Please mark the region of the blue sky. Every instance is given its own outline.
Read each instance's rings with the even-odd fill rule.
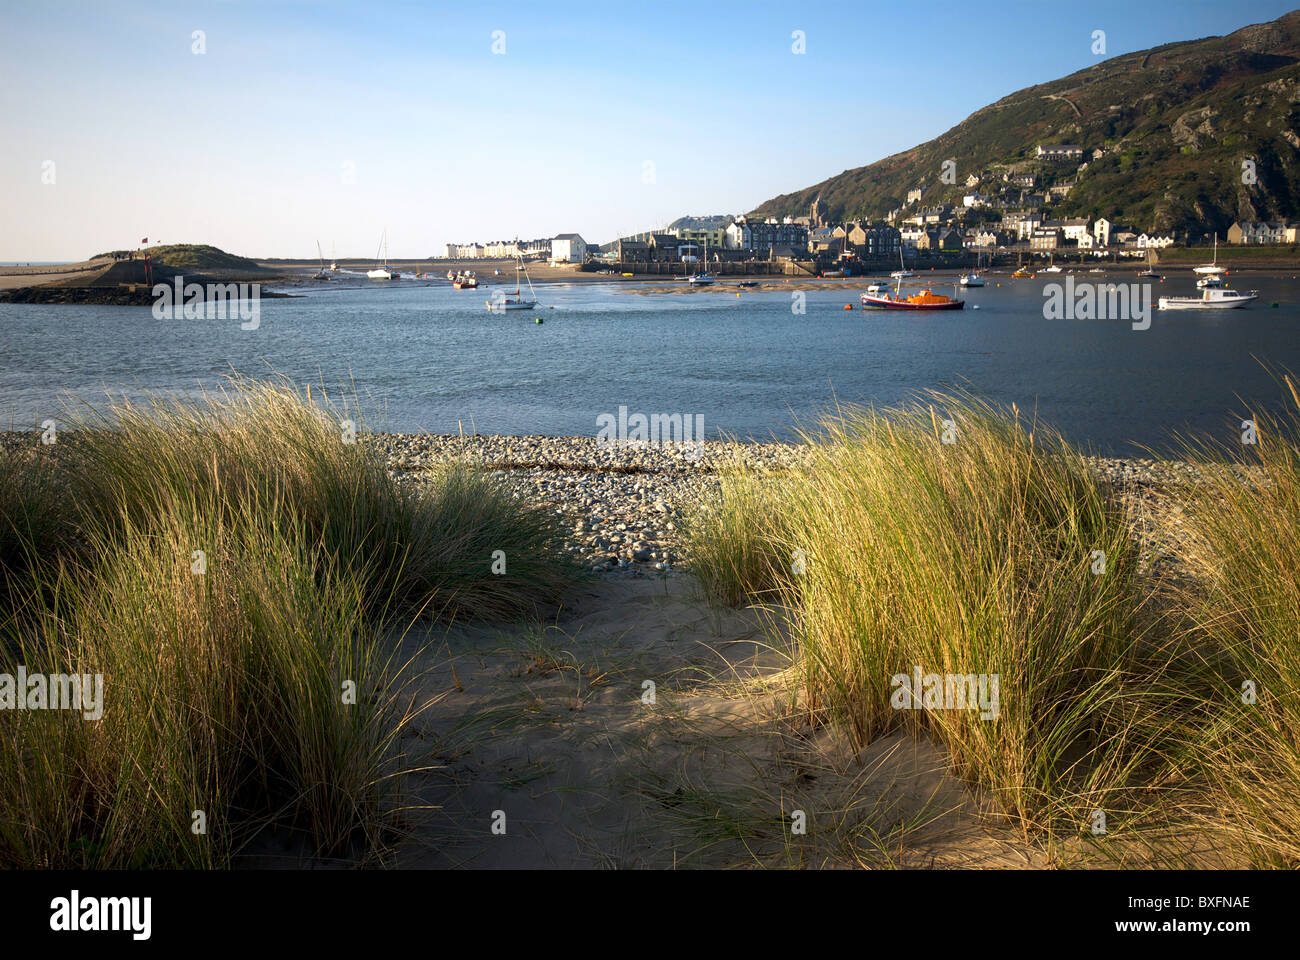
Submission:
[[[76,259],[148,236],[170,242],[207,242],[254,257],[314,255],[317,240],[341,256],[372,255],[386,227],[393,258],[440,254],[446,241],[581,234],[591,243],[664,223],[683,214],[732,213],[930,139],[1002,95],[1093,65],[1092,32],[1105,30],[1108,57],[1155,45],[1223,33],[1283,15],[1291,3],[1214,1],[960,3],[609,2],[605,4],[242,2],[45,3],[0,8],[0,260]],[[804,31],[806,53],[793,53],[795,30]],[[206,53],[193,53],[195,30],[203,30]],[[504,31],[504,53],[493,53],[494,31]]]

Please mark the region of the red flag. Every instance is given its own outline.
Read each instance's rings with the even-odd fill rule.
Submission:
[[[142,238],[141,243],[143,244],[148,242],[148,238],[146,237],[147,238]]]

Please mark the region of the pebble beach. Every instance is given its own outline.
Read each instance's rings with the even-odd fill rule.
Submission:
[[[374,434],[367,438],[384,456],[397,482],[416,487],[430,480],[439,465],[458,460],[491,471],[521,499],[543,503],[563,519],[569,553],[597,574],[638,576],[671,574],[688,559],[679,532],[681,515],[716,486],[719,470],[738,461],[758,474],[776,474],[800,465],[809,453],[802,444],[710,441],[698,446],[607,446],[590,437]],[[1177,562],[1175,543],[1181,523],[1178,493],[1196,477],[1190,464],[1142,458],[1088,458],[1088,462],[1106,486],[1132,508],[1141,569]]]
[[[493,473],[520,500],[542,504],[555,513],[566,532],[566,549],[593,573],[614,576],[668,576],[689,562],[680,531],[681,518],[716,488],[720,471],[738,462],[760,476],[779,474],[801,465],[809,455],[809,447],[800,443],[707,441],[699,444],[661,445],[607,445],[591,437],[405,434],[364,434],[362,438],[382,456],[397,483],[415,489],[432,482],[439,468],[456,461]],[[1086,459],[1105,486],[1131,510],[1141,570],[1178,563],[1184,496],[1197,475],[1189,463],[1141,458],[1091,458]],[[40,446],[39,431],[0,432],[0,448],[11,450]]]

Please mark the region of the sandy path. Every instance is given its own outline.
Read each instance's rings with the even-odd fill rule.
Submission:
[[[93,275],[110,264],[112,260],[98,260],[79,263],[50,266],[8,266],[0,267],[0,289],[13,289],[74,279]]]
[[[416,802],[438,806],[416,826],[416,837],[399,851],[398,864],[407,867],[532,868],[565,867],[634,868],[769,866],[1037,866],[1042,858],[978,822],[970,794],[947,775],[940,750],[902,735],[877,741],[859,755],[828,730],[813,731],[791,710],[781,672],[788,660],[768,647],[754,611],[720,611],[696,601],[694,579],[681,574],[668,578],[610,579],[590,585],[551,622],[537,627],[460,628],[428,637],[418,701],[427,704],[404,747],[439,768],[415,777]],[[807,833],[794,832],[795,811],[804,811]],[[655,682],[655,703],[643,703],[646,680]],[[494,817],[503,815],[505,833],[493,832]]]

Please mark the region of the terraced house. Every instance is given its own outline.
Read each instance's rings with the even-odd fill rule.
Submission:
[[[778,221],[774,218],[762,220],[739,217],[726,230],[728,249],[747,249],[765,253],[769,248],[791,246],[803,249],[807,246],[809,232],[807,225],[797,223],[791,220]]]
[[[1295,243],[1300,224],[1287,224],[1279,221],[1236,222],[1229,228],[1227,238],[1230,244],[1266,244]]]
[[[883,224],[869,224],[858,222],[849,225],[846,234],[846,240],[860,258],[892,258],[898,255],[902,242],[900,232],[897,228]]]

